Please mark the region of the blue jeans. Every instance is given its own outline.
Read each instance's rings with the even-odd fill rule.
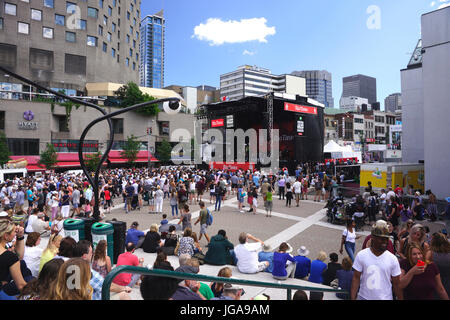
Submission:
[[[216,196],[215,210],[220,210],[222,198],[222,196],[218,196],[220,195]]]
[[[353,263],[354,261],[355,244],[355,243],[350,242],[346,241],[345,244],[345,249],[347,253],[352,261]]]
[[[172,216],[174,216],[174,211],[176,211],[176,216],[178,216],[178,206],[177,204],[175,205],[171,205],[172,211]]]

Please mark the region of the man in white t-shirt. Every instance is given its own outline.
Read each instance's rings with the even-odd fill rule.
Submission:
[[[296,205],[298,207],[299,207],[299,203],[301,194],[301,189],[302,185],[300,181],[298,180],[296,180],[294,184],[293,182],[293,187],[295,195]]]
[[[386,199],[388,202],[389,204],[396,196],[395,192],[392,189],[392,187],[389,187],[388,190],[386,197]]]
[[[269,262],[265,261],[259,262],[258,257],[258,253],[261,249],[264,244],[264,242],[257,238],[251,235],[244,232],[240,234],[239,239],[240,244],[234,248],[234,252],[238,261],[237,260],[237,265],[239,272],[251,274],[263,271],[269,266]],[[257,242],[255,243],[248,243],[248,238]]]
[[[354,262],[353,267],[354,271],[351,288],[351,300],[393,300],[392,289],[393,288],[397,300],[403,300],[403,292],[400,286],[400,279],[401,271],[398,259],[391,253],[387,249],[389,238],[389,231],[387,226],[376,226],[371,233],[371,247],[363,250],[358,253]]]

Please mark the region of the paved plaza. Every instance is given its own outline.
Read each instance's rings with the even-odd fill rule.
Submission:
[[[257,214],[247,212],[249,208],[247,203],[243,213],[238,212],[236,196],[232,196],[223,202],[220,212],[214,212],[214,203],[210,203],[208,195],[206,204],[214,216],[213,225],[208,228],[208,236],[215,236],[220,229],[226,230],[228,238],[234,245],[238,245],[238,237],[241,232],[247,232],[271,245],[274,250],[283,242],[287,242],[294,248],[293,255],[297,255],[297,250],[300,246],[304,246],[311,252],[308,256],[311,260],[315,260],[320,250],[325,251],[328,255],[332,252],[338,253],[340,262],[346,254],[345,249],[343,255],[339,255],[341,236],[344,226],[334,225],[327,222],[325,204],[324,202],[315,202],[311,200],[301,200],[300,206],[296,208],[294,200],[291,208],[285,207],[285,201],[281,200],[274,196],[274,203],[272,217],[266,217],[261,198],[258,204]],[[159,224],[162,219],[162,214],[154,214],[148,213],[149,206],[145,205],[141,210],[134,210],[126,215],[121,199],[115,199],[115,206],[111,213],[106,215],[105,220],[116,219],[127,223],[127,230],[133,221],[138,221],[140,230],[148,230],[153,222]],[[246,293],[241,299],[249,299],[261,293],[267,293],[273,299],[282,300],[286,299],[286,290],[247,286],[245,289]],[[241,274],[235,266],[230,266],[233,271],[233,278],[272,282],[276,282],[269,273],[264,272],[255,275]],[[205,265],[200,266],[200,274],[215,276],[223,266]],[[145,253],[139,248],[135,253],[139,257],[144,258],[144,266],[152,266],[157,255]],[[199,205],[195,202],[190,206],[192,217],[193,230],[199,234],[200,226],[194,224],[199,214]],[[178,218],[172,216],[168,199],[164,199],[163,213],[167,214],[169,223],[178,223]],[[356,251],[360,252],[365,236],[369,234],[370,226],[365,226],[362,231],[356,233],[364,236],[356,241]],[[323,286],[296,279],[289,279],[283,283],[312,287],[325,287]],[[443,228],[443,222],[432,223],[424,222],[423,224],[428,225],[432,233]],[[178,257],[169,255],[168,259],[175,268],[179,266]],[[132,298],[136,300],[142,299],[137,286],[132,291]],[[329,300],[337,299],[333,293],[324,293],[324,299]],[[206,253],[206,238],[201,238],[200,243]]]

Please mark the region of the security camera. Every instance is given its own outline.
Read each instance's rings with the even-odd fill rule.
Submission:
[[[179,113],[181,109],[181,104],[177,101],[163,102],[163,108],[166,113],[172,115]]]

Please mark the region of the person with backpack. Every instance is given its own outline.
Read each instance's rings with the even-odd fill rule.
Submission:
[[[321,181],[320,177],[316,177],[314,185],[316,193],[314,197],[314,201],[321,202],[321,200],[323,184],[322,179]]]
[[[211,214],[207,208],[206,208],[204,203],[202,200],[199,204],[201,209],[200,212],[199,216],[197,220],[194,224],[195,225],[200,222],[200,231],[199,242],[204,234],[204,236],[209,244],[210,240],[210,239],[207,233],[207,229],[210,224],[212,223],[211,218],[212,218]]]
[[[224,190],[219,182],[215,187],[215,196],[216,200],[215,205],[215,210],[213,211],[220,211],[221,206],[222,198],[224,195],[223,190],[224,192]]]
[[[376,215],[378,212],[378,208],[377,199],[375,194],[372,190],[368,199],[368,208],[369,224],[372,225],[375,223],[376,219]]]

